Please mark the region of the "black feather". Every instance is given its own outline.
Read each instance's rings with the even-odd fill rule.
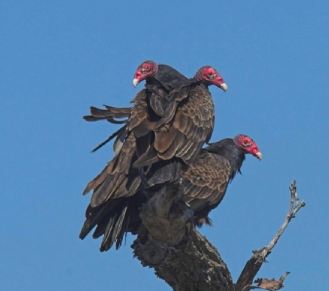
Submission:
[[[224,157],[225,158],[230,162],[232,169],[232,173],[230,179],[232,180],[238,171],[239,172],[245,158],[245,154],[241,148],[237,146],[231,138],[227,138],[225,139],[218,141],[220,142],[211,143],[204,149],[210,153],[214,153]]]
[[[126,126],[124,126],[122,127],[111,135],[105,140],[99,144],[93,149],[92,150],[91,152],[95,152],[106,144],[110,141],[117,136],[119,136],[126,130]]]

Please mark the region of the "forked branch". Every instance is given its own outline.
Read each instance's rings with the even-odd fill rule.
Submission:
[[[203,236],[196,231],[190,222],[192,213],[185,204],[181,203],[179,187],[172,187],[154,196],[146,203],[141,211],[141,217],[143,225],[138,232],[138,236],[132,246],[135,255],[144,265],[155,269],[157,275],[163,279],[176,291],[248,291],[252,289],[275,290],[281,289],[288,272],[281,276],[278,280],[261,278],[256,280],[254,286],[252,283],[257,273],[286,229],[289,223],[301,208],[305,206],[304,202],[298,198],[295,180],[289,188],[291,195],[288,212],[283,223],[268,245],[259,250],[255,251],[246,264],[235,285],[232,280],[230,272],[216,248]]]
[[[235,287],[236,291],[247,291],[253,288],[252,283],[257,273],[260,269],[262,265],[266,260],[266,257],[270,254],[284,232],[290,222],[295,216],[301,208],[305,206],[305,202],[298,198],[297,190],[296,181],[293,181],[289,188],[291,196],[288,212],[285,218],[283,223],[272,239],[268,244],[268,245],[258,250],[254,251],[252,257],[248,261],[245,266],[238,279]],[[272,290],[278,290],[277,288]]]

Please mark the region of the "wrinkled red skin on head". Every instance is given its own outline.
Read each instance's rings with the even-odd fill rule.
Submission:
[[[200,81],[203,81],[210,85],[214,85],[218,87],[219,87],[225,82],[223,78],[213,67],[209,66],[204,66],[199,69],[195,76],[196,79]]]
[[[138,83],[144,80],[153,76],[157,73],[158,69],[158,65],[155,62],[151,61],[145,61],[140,65],[138,67],[134,75],[134,79],[138,79]]]
[[[242,134],[239,135],[237,135],[234,139],[235,144],[244,150],[245,153],[250,154],[258,158],[257,153],[261,152],[258,146],[254,140],[250,137],[246,135]]]

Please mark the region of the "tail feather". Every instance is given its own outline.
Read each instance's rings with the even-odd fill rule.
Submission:
[[[90,115],[83,116],[83,118],[87,121],[93,121],[106,120],[112,123],[117,124],[127,123],[127,119],[129,118],[131,110],[131,108],[118,108],[105,105],[106,109],[102,109],[95,107],[90,107]],[[117,120],[123,118],[128,118],[123,120]]]
[[[96,239],[103,235],[105,231],[107,223],[104,220],[102,223],[98,224],[92,236],[95,240]]]
[[[103,240],[101,244],[100,251],[105,251],[111,248],[114,242],[111,238],[110,235],[111,237],[112,230],[114,226],[116,217],[110,217],[107,224],[104,235]]]
[[[122,212],[113,230],[113,236],[112,234],[113,240],[114,240],[116,245],[116,249],[117,249],[121,246],[123,238],[126,232],[126,230],[124,226],[124,221],[129,218],[128,217],[127,215],[128,207],[125,207]]]
[[[79,239],[84,239],[87,235],[97,224],[101,223],[108,213],[111,213],[111,207],[112,209],[118,206],[118,203],[114,201],[113,203],[107,203],[106,205],[93,208],[90,204],[86,211],[86,220],[80,232]]]
[[[89,232],[96,226],[96,228],[93,234],[93,238],[97,238],[103,235],[103,238],[100,250],[105,251],[111,248],[115,244],[117,250],[120,247],[125,236],[129,232],[135,233],[140,225],[140,220],[138,212],[140,207],[146,198],[139,192],[132,197],[116,199],[107,203],[106,205],[93,208],[90,204],[86,211],[86,220],[80,232],[80,238],[84,239]]]
[[[101,251],[105,251],[111,248],[118,238],[120,233],[123,231],[122,226],[125,216],[127,212],[127,206],[125,206],[122,210],[120,214],[110,218],[107,225],[104,235],[102,243],[100,249]]]
[[[129,117],[129,116],[131,113],[132,108],[128,107],[116,107],[105,105],[103,105],[107,110],[112,112],[112,114],[117,116],[118,117]]]

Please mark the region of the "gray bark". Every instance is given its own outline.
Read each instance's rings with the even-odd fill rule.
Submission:
[[[176,291],[245,291],[256,288],[251,284],[266,258],[278,241],[290,221],[305,204],[297,198],[296,185],[294,182],[290,187],[291,199],[290,208],[283,224],[268,245],[258,251],[255,251],[244,267],[235,285],[229,270],[216,248],[203,236],[196,230],[191,221],[193,213],[182,201],[180,196],[179,185],[170,185],[149,199],[142,209],[140,214],[143,225],[140,229],[137,237],[132,246],[135,256],[141,261],[142,265],[154,268],[156,275],[164,280]]]

